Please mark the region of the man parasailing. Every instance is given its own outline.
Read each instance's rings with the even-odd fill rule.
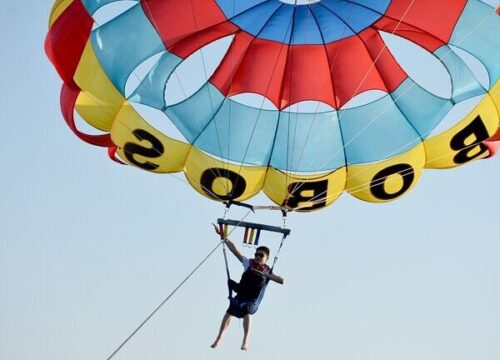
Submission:
[[[271,268],[266,264],[269,258],[270,250],[264,246],[257,247],[254,259],[249,259],[241,254],[234,244],[228,238],[224,238],[219,228],[215,226],[215,230],[223,239],[228,248],[242,264],[244,269],[241,279],[239,283],[229,279],[229,288],[238,294],[234,297],[230,297],[230,304],[222,320],[217,338],[211,346],[212,348],[216,348],[220,343],[225,332],[230,324],[232,317],[243,318],[243,323],[244,333],[241,350],[248,350],[248,340],[251,323],[251,315],[256,313],[266,285],[269,280],[281,284],[285,283],[283,278],[271,272]]]

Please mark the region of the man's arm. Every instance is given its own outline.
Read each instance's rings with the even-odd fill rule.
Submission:
[[[221,240],[226,244],[228,248],[235,256],[239,261],[243,263],[243,256],[236,247],[229,239],[226,238]],[[216,233],[222,237],[222,235],[220,230],[215,224],[211,224],[213,225],[216,232]]]
[[[233,253],[238,260],[243,263],[243,255],[242,255],[234,244],[233,242],[232,242],[227,238],[223,240],[227,246],[229,250]]]
[[[253,271],[268,279],[280,284],[284,284],[284,279],[281,277],[272,273],[265,273],[254,269],[251,271]]]
[[[281,277],[277,275],[271,273],[267,273],[269,274],[266,274],[266,277],[273,281],[282,285],[284,284],[284,279]]]
[[[283,285],[284,283],[284,279],[281,277],[272,273],[268,273],[264,274],[264,276],[273,281],[279,284]]]

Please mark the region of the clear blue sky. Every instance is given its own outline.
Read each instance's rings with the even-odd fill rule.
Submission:
[[[151,322],[123,350],[115,359],[232,359],[236,358],[374,360],[495,360],[500,358],[500,247],[498,203],[500,199],[500,159],[492,159],[452,171],[426,171],[418,187],[403,199],[386,205],[372,205],[344,196],[326,211],[305,215],[290,215],[289,225],[294,229],[276,271],[286,279],[285,286],[271,286],[255,320],[250,353],[240,352],[241,325],[235,320],[220,350],[209,349],[227,305],[222,253],[216,253]],[[60,80],[42,50],[51,0],[23,2],[6,0],[0,10],[2,54],[0,58],[1,79],[0,134],[0,174],[0,358],[11,360],[77,360],[104,359],[218,242],[209,224],[223,212],[222,206],[201,198],[192,189],[168,175],[157,176],[111,163],[103,150],[86,145],[72,135],[60,116],[59,99]],[[265,219],[280,224],[280,216]],[[263,214],[250,220],[263,220]],[[241,217],[240,210],[230,216]]]

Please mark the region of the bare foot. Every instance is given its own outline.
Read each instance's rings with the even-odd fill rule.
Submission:
[[[212,349],[214,349],[218,347],[221,340],[219,339],[217,339],[211,346]]]
[[[248,350],[248,346],[246,343],[242,344],[241,349],[241,350],[246,351]]]

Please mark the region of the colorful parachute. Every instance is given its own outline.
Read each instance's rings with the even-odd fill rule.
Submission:
[[[183,172],[194,188],[203,195],[216,200],[245,200],[262,191],[274,202],[303,212],[329,206],[344,190],[365,201],[385,202],[403,195],[415,185],[424,168],[450,168],[493,155],[498,140],[500,97],[500,19],[491,1],[459,0],[149,0],[136,1],[100,0],[57,0],[52,11],[46,45],[46,52],[64,81],[61,100],[64,117],[75,134],[91,144],[108,147],[112,158],[151,172],[162,173]],[[96,135],[85,134],[76,128],[74,110],[89,124],[105,133]]]

